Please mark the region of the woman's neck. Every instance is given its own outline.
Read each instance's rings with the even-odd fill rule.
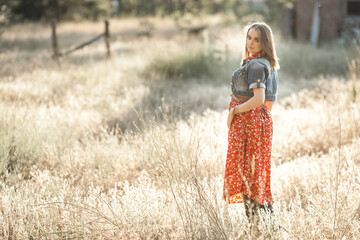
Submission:
[[[262,51],[255,53],[250,55],[247,59],[247,61],[250,61],[254,59],[262,56],[262,54],[263,56]]]
[[[249,57],[254,57],[252,58],[261,57],[263,54],[263,50],[260,51],[253,54],[249,53]]]

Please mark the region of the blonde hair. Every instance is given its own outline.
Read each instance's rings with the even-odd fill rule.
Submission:
[[[280,67],[278,62],[278,58],[276,54],[275,45],[273,34],[271,29],[266,23],[262,22],[255,22],[247,27],[245,43],[245,47],[243,55],[243,60],[249,57],[250,55],[246,46],[248,44],[246,44],[248,36],[250,29],[255,29],[258,31],[260,38],[260,42],[261,46],[263,49],[263,53],[262,57],[268,60],[272,69],[279,69]]]

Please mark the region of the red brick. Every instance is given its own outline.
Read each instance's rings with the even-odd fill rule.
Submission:
[[[347,0],[326,0],[320,1],[320,32],[319,41],[325,41],[334,39],[340,36],[341,27],[346,19],[346,14]],[[295,27],[295,38],[302,40],[308,41],[310,37],[313,11],[315,0],[297,0],[295,6]]]

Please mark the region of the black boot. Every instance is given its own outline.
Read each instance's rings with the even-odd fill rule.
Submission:
[[[280,229],[285,230],[283,231],[288,232],[286,228],[278,223],[275,218],[274,213],[273,206],[271,205],[261,205],[245,195],[243,195],[244,202],[245,208],[245,212],[247,216],[250,223],[254,224],[258,224],[261,217],[262,220],[271,231],[277,231]]]
[[[258,238],[260,234],[260,231],[258,227],[260,218],[259,219],[259,214],[260,204],[257,203],[253,200],[245,195],[243,195],[244,205],[245,209],[245,213],[248,219],[250,226],[250,233],[253,238]]]
[[[252,199],[243,194],[244,203],[246,216],[250,219],[254,217],[254,215],[258,213],[259,210],[261,210],[266,214],[271,216],[272,214],[273,216],[273,209],[272,205],[263,205],[256,202]]]

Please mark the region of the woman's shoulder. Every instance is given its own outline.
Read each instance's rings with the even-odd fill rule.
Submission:
[[[264,67],[269,70],[271,69],[271,67],[270,62],[265,58],[261,57],[253,59],[249,63],[249,68],[258,69],[264,68]]]

